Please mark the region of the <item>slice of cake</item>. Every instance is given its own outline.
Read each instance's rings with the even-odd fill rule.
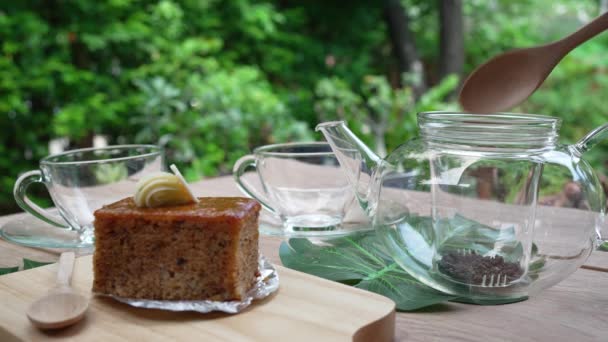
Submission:
[[[258,272],[258,220],[260,205],[254,199],[230,197],[199,198],[199,202],[150,208],[138,206],[131,197],[103,207],[95,212],[94,292],[129,298],[164,300],[201,300],[205,299],[222,301],[242,299],[254,283]]]

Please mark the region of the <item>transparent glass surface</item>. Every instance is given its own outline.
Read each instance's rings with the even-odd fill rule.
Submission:
[[[557,145],[559,120],[555,118],[522,114],[505,114],[479,115],[456,113],[420,113],[419,118],[420,137],[401,146],[394,151],[369,174],[371,181],[368,200],[374,226],[381,235],[393,258],[414,277],[434,288],[461,296],[466,301],[489,304],[518,301],[560,281],[576,270],[586,259],[594,247],[597,232],[603,223],[605,201],[601,185],[589,166],[574,147]]]
[[[92,245],[94,241],[93,223],[95,210],[126,197],[134,195],[137,181],[149,173],[163,171],[162,151],[159,147],[151,145],[121,145],[96,148],[74,150],[47,157],[40,161],[40,170],[31,171],[17,181],[15,188],[15,198],[22,208],[40,220],[30,220],[28,225],[11,223],[4,226],[2,230],[2,236],[10,241],[24,245],[40,247],[87,247]],[[46,186],[60,217],[38,207],[28,199],[26,194],[27,186],[33,182],[41,182]]]
[[[605,199],[601,183],[581,156],[600,141],[608,138],[608,124],[598,127],[572,146],[557,144],[560,120],[541,115],[500,113],[483,115],[462,113],[429,112],[418,114],[420,137],[403,144],[384,159],[376,155],[340,121],[320,123],[318,127],[332,147],[363,209],[372,220],[374,226],[393,259],[418,280],[436,289],[459,296],[463,301],[487,304],[507,303],[520,300],[560,281],[576,270],[586,259],[594,247],[608,235],[601,232],[605,225]]]
[[[343,229],[342,224],[347,208],[353,201],[353,192],[333,152],[327,143],[290,143],[264,146],[256,149],[253,155],[241,158],[235,166],[235,177],[242,191],[260,201],[266,209],[277,216],[282,222],[281,235],[290,235],[306,232],[332,231],[337,233]],[[255,167],[261,188],[257,190],[241,178],[247,167]]]

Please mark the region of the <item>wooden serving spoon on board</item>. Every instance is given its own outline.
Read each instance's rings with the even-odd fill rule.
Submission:
[[[70,286],[75,257],[74,252],[65,252],[61,254],[58,267],[56,286],[45,296],[39,299],[29,307],[26,314],[30,321],[37,327],[43,329],[57,329],[69,326],[79,321],[83,318],[88,307],[89,301],[86,297],[78,293]]]
[[[543,82],[555,67],[570,51],[608,28],[608,13],[604,13],[572,34],[558,41],[545,45],[529,48],[512,50],[491,59],[474,70],[465,81],[459,96],[459,102],[465,110],[475,113],[491,113],[505,110],[519,104],[529,97]]]

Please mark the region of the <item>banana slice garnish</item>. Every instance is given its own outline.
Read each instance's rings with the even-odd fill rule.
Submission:
[[[170,168],[174,173],[162,172],[151,174],[139,180],[136,186],[137,190],[134,199],[136,206],[141,207],[156,207],[185,204],[190,203],[197,203],[199,200],[194,196],[187,183],[175,165],[171,165]]]

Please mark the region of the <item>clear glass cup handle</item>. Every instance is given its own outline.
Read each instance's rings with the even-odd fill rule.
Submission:
[[[38,182],[43,183],[41,170],[33,170],[25,173],[20,176],[15,183],[13,190],[14,197],[17,203],[22,209],[38,218],[39,219],[57,227],[69,229],[65,222],[59,222],[45,211],[46,210],[38,206],[27,197],[26,191],[30,184]]]
[[[268,203],[267,197],[262,195],[249,184],[241,178],[247,169],[251,167],[256,169],[256,160],[255,156],[251,155],[246,155],[237,160],[233,168],[233,176],[236,182],[239,189],[250,197],[255,199],[266,209],[272,213],[276,215],[277,214],[276,210],[271,207]]]

